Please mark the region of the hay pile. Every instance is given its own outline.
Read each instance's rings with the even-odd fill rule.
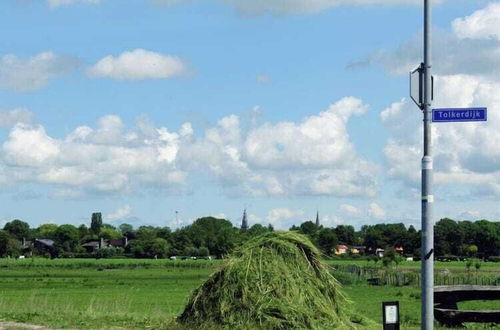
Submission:
[[[328,268],[320,259],[320,254],[316,247],[304,236],[290,232],[273,232],[258,237],[248,242],[235,252],[223,267],[193,293],[184,311],[178,318],[178,322],[189,328],[272,329],[352,329],[356,327],[346,299],[339,291],[339,284],[331,274]]]

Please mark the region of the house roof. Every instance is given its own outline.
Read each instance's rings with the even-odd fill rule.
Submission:
[[[84,247],[99,247],[100,243],[99,241],[91,241],[87,242],[81,245]]]
[[[46,246],[52,247],[54,245],[54,241],[50,239],[35,239],[35,242],[42,244]]]
[[[349,249],[348,246],[344,245],[337,245],[337,247],[335,248],[340,249]]]
[[[121,247],[127,245],[125,244],[125,240],[124,238],[121,238],[117,239],[113,239],[109,240],[109,244],[114,247]]]

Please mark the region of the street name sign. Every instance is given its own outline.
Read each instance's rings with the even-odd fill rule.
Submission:
[[[437,109],[433,109],[432,114],[432,122],[466,122],[487,121],[487,108],[483,107],[479,107],[477,108],[451,108]]]

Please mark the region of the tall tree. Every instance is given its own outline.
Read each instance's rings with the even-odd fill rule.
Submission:
[[[17,219],[12,221],[5,224],[4,229],[4,230],[8,232],[17,239],[21,240],[24,238],[29,239],[30,237],[30,229],[29,224],[23,221]]]
[[[103,215],[99,212],[92,214],[90,230],[96,235],[100,235],[99,234],[103,225],[102,216]]]
[[[347,225],[339,225],[335,228],[335,232],[338,239],[341,244],[352,245],[356,244],[355,243],[355,230],[353,226]]]
[[[333,228],[321,228],[318,233],[317,238],[317,244],[320,249],[327,255],[329,255],[333,254],[335,246],[337,245],[339,241],[337,237],[336,232]]]

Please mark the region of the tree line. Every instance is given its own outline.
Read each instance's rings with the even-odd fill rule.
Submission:
[[[79,226],[70,225],[43,224],[35,228],[31,228],[28,223],[17,219],[6,223],[0,234],[0,257],[16,257],[22,255],[40,255],[50,257],[101,257],[124,256],[143,258],[164,258],[174,256],[207,257],[211,256],[222,258],[229,254],[233,249],[254,237],[275,229],[270,225],[266,226],[256,224],[245,230],[234,227],[230,221],[211,217],[199,218],[190,225],[175,230],[165,227],[142,226],[135,228],[129,224],[122,224],[117,227],[103,223],[101,213],[93,213],[89,227],[83,224]],[[390,249],[398,248],[404,255],[420,257],[420,232],[412,226],[406,227],[403,223],[366,225],[357,230],[351,225],[340,225],[334,227],[317,226],[313,221],[307,221],[297,226],[292,226],[290,230],[297,231],[308,236],[325,255],[334,255],[337,245],[345,245],[352,249],[356,247],[361,254],[374,254],[377,249]],[[483,220],[474,222],[468,221],[457,221],[446,218],[437,222],[435,226],[435,251],[437,256],[475,256],[485,258],[500,255],[500,223]],[[118,240],[126,237],[127,244],[119,247],[106,246],[89,250],[84,243],[91,242]],[[45,242],[50,241],[50,247],[33,244],[37,239]]]

